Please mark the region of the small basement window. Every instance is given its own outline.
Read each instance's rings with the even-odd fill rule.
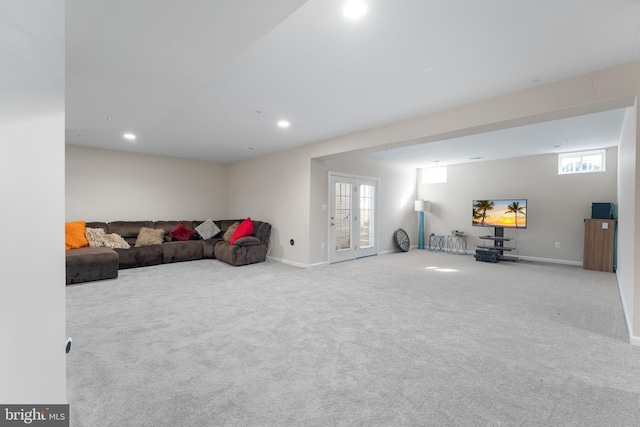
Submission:
[[[439,167],[422,168],[422,184],[426,184],[445,183],[447,182],[447,166]]]
[[[605,172],[606,156],[606,150],[598,150],[578,152],[558,154],[558,175],[595,172]]]

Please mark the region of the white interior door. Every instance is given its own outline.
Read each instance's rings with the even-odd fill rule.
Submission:
[[[331,263],[377,254],[376,235],[377,203],[377,180],[336,175],[330,174],[330,208],[329,215],[330,239],[329,246]]]

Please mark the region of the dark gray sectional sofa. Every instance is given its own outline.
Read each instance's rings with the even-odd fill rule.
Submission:
[[[253,220],[254,230],[253,235],[237,239],[232,246],[221,237],[233,223],[244,221],[240,220],[213,220],[221,231],[211,239],[203,240],[199,238],[185,241],[172,240],[169,234],[179,222],[183,222],[188,227],[193,229],[204,221],[117,221],[107,223],[103,222],[86,222],[87,227],[104,229],[106,234],[115,233],[121,236],[132,246],[128,249],[97,247],[96,248],[86,247],[66,251],[66,285],[105,279],[117,278],[119,269],[123,269],[202,259],[217,259],[231,265],[237,266],[266,261],[271,231],[271,223]],[[165,240],[162,244],[134,247],[139,232],[142,227],[161,229],[165,230]]]

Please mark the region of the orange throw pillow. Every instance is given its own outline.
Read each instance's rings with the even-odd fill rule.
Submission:
[[[254,226],[252,221],[250,217],[249,217],[239,224],[235,231],[230,240],[230,245],[233,245],[236,240],[240,238],[253,235],[254,231]]]
[[[84,247],[88,247],[89,243],[86,237],[86,222],[84,221],[65,222],[65,249],[67,250]]]

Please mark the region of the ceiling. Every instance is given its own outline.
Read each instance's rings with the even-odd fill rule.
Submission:
[[[345,0],[236,0],[232,1],[210,0],[66,0],[66,142],[71,144],[229,163],[319,141],[640,59],[640,0],[541,0],[528,2],[507,0],[365,0],[368,12],[358,20],[348,20],[341,14]],[[623,111],[614,111],[541,124],[371,154],[375,157],[419,165],[450,164],[481,156],[484,160],[557,151],[576,147],[617,145]],[[135,142],[123,139],[125,131],[136,134]],[[292,126],[280,129],[276,123],[285,118]]]
[[[547,154],[590,150],[618,146],[626,109],[617,109],[599,113],[589,114],[558,120],[482,133],[444,140],[373,152],[365,155],[370,157],[401,164],[411,167],[433,167],[474,162]]]

